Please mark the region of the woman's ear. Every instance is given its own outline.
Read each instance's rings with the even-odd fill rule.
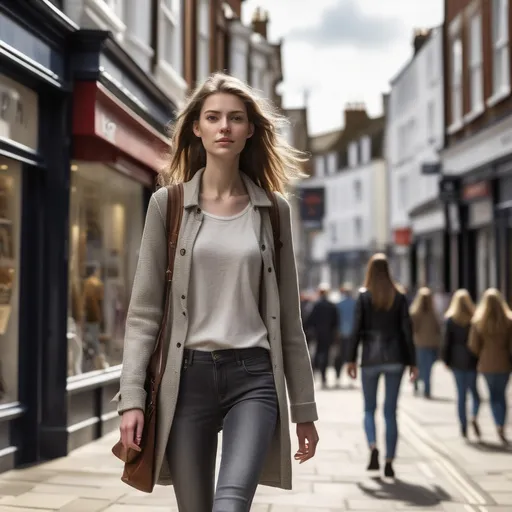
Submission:
[[[255,130],[254,123],[249,123],[249,129],[247,138],[251,138],[253,135]]]
[[[199,126],[199,121],[197,120],[196,119],[193,123],[193,131],[194,133],[197,137],[201,137],[201,134]]]

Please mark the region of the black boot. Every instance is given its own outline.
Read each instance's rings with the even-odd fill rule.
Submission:
[[[379,452],[377,448],[373,448],[371,451],[370,459],[369,463],[367,467],[367,470],[378,470],[380,469],[379,458]]]
[[[393,478],[395,477],[395,473],[393,467],[392,468],[392,463],[391,461],[387,461],[385,464],[384,475],[386,477]]]

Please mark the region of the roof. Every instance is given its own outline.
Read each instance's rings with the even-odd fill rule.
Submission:
[[[328,132],[327,132],[310,137],[311,153],[323,153],[332,149],[335,147],[343,132],[343,130],[340,129]]]

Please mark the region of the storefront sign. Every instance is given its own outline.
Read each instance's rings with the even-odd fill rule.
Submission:
[[[26,87],[5,76],[0,74],[0,136],[33,149],[37,151],[38,143],[38,97],[37,93]]]
[[[119,161],[127,161],[127,157],[131,157],[133,165],[137,162],[156,172],[160,171],[163,166],[168,146],[168,142],[165,136],[139,118],[125,105],[108,91],[101,84],[89,82],[78,82],[75,87],[74,104],[73,132],[75,139],[74,148],[74,157],[79,160],[111,162],[115,164]]]
[[[302,188],[301,193],[300,212],[302,221],[319,223],[323,220],[325,207],[325,192],[323,187],[317,187],[313,188]]]
[[[491,193],[489,182],[484,181],[474,183],[465,185],[464,184],[462,192],[462,197],[464,201],[471,201],[477,199],[485,198],[490,197]]]
[[[411,229],[409,228],[402,228],[398,229],[395,229],[393,233],[394,241],[395,245],[402,246],[409,246],[411,243]]]

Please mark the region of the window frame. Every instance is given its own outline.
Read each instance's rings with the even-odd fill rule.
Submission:
[[[484,99],[483,88],[483,36],[482,13],[478,10],[470,14],[468,26],[469,27],[468,34],[468,52],[469,90],[471,113],[483,112],[483,103]]]

